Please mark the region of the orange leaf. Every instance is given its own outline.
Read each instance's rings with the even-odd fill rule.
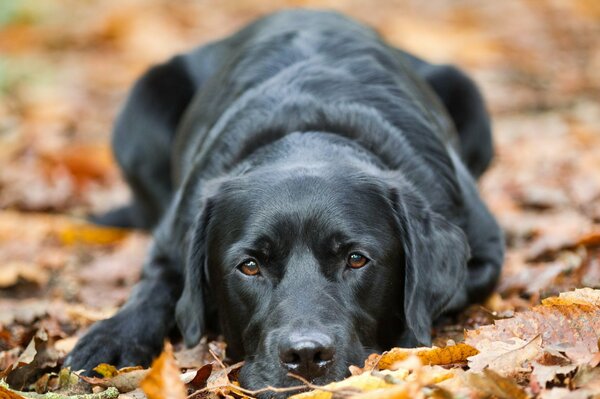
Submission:
[[[72,245],[78,243],[105,245],[114,243],[120,241],[126,237],[130,232],[124,229],[102,227],[84,223],[66,223],[59,227],[57,233],[62,243],[66,245]]]
[[[24,397],[0,385],[0,399],[25,399]]]
[[[377,366],[380,369],[390,369],[396,363],[404,360],[413,355],[419,357],[424,364],[433,365],[445,365],[457,363],[466,362],[467,358],[477,354],[478,350],[471,346],[463,343],[460,343],[455,345],[442,348],[435,347],[431,348],[416,348],[412,349],[396,348],[384,353],[378,361]]]
[[[582,245],[587,247],[591,247],[600,245],[600,230],[596,230],[582,236],[578,239],[577,245]]]
[[[150,373],[141,381],[140,386],[149,399],[186,399],[187,395],[185,386],[180,378],[180,371],[176,364],[172,351],[171,345],[167,343],[162,354],[153,362]]]

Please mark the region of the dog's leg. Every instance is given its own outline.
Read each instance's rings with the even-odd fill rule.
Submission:
[[[457,154],[452,154],[453,159],[464,200],[464,209],[467,215],[466,231],[469,243],[471,255],[468,264],[467,290],[465,295],[456,303],[452,303],[449,309],[454,310],[459,310],[469,303],[481,302],[487,298],[493,291],[499,277],[504,259],[504,250],[505,246],[503,232],[479,195],[475,182],[461,161],[457,159]]]
[[[410,54],[397,50],[419,76],[426,80],[443,103],[450,115],[459,133],[462,162],[453,156],[457,175],[465,203],[464,209],[468,214],[466,229],[470,247],[471,255],[468,266],[467,290],[465,295],[455,297],[449,307],[450,311],[459,310],[469,303],[483,301],[493,290],[499,277],[504,258],[504,239],[503,234],[495,219],[479,196],[474,178],[478,178],[487,168],[493,157],[493,148],[490,121],[483,99],[474,82],[456,67],[445,65],[432,65]]]
[[[445,107],[453,121],[460,138],[461,157],[467,166],[472,176],[476,178],[480,177],[489,165],[493,157],[493,145],[490,120],[484,101],[475,83],[459,69],[450,65],[436,65],[430,64],[408,53],[397,50],[413,70],[428,83]]]
[[[67,359],[66,364],[74,370],[84,369],[89,374],[94,367],[101,363],[106,363],[119,367],[140,365],[149,366],[153,358],[160,353],[165,339],[174,327],[174,311],[176,302],[180,295],[183,283],[179,260],[165,254],[155,246],[143,270],[142,280],[138,284],[126,304],[112,317],[95,324],[78,343]]]
[[[197,49],[187,54],[177,56],[163,64],[152,67],[135,84],[115,124],[112,143],[114,154],[125,178],[132,190],[133,196],[131,204],[105,214],[91,217],[92,221],[101,224],[123,227],[135,227],[149,229],[156,225],[170,203],[173,193],[171,158],[173,140],[180,120],[195,94],[206,80],[219,69],[224,53],[222,42],[216,42]]]

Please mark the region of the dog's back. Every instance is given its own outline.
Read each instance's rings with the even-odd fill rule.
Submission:
[[[205,79],[188,108],[178,129],[174,149],[174,180],[177,184],[193,170],[200,174],[194,178],[209,178],[224,172],[243,157],[264,144],[296,131],[325,130],[361,141],[372,141],[371,150],[375,152],[393,169],[399,167],[400,153],[412,149],[439,170],[452,170],[438,166],[451,163],[446,150],[454,134],[451,122],[438,100],[409,67],[404,55],[383,42],[375,32],[336,13],[295,10],[282,12],[262,19],[222,42],[215,43],[188,57],[189,69],[203,61],[201,53],[211,49],[219,54],[213,74]],[[442,177],[444,196],[455,191],[451,176]],[[384,130],[367,127],[391,124],[393,129]],[[431,134],[438,135],[432,141]]]

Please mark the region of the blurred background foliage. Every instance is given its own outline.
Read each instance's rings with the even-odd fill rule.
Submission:
[[[433,62],[458,64],[480,84],[493,116],[497,154],[495,164],[480,183],[481,190],[506,232],[509,251],[499,291],[486,306],[494,312],[528,307],[546,295],[581,286],[600,286],[600,253],[583,238],[597,233],[600,219],[600,1],[595,0],[516,0],[494,1],[460,0],[399,0],[379,1],[345,0],[212,0],[0,0],[0,266],[14,271],[0,285],[11,289],[0,293],[0,308],[18,298],[53,298],[113,309],[124,299],[143,256],[145,246],[137,242],[106,247],[95,253],[85,241],[80,247],[47,238],[61,229],[45,214],[79,216],[108,209],[127,200],[128,192],[110,155],[109,140],[112,122],[133,82],[151,65],[205,42],[227,35],[259,16],[286,7],[334,8],[371,25],[391,42]],[[117,295],[106,295],[106,286],[97,287],[99,273]],[[456,332],[467,325],[458,323]],[[127,268],[125,277],[118,267]]]

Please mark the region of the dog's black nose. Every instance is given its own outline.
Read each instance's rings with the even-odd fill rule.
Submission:
[[[301,334],[293,333],[281,342],[279,349],[280,359],[284,367],[294,374],[298,374],[306,379],[311,380],[320,376],[324,375],[333,362],[335,351],[332,339],[326,335],[319,333],[309,333]]]

